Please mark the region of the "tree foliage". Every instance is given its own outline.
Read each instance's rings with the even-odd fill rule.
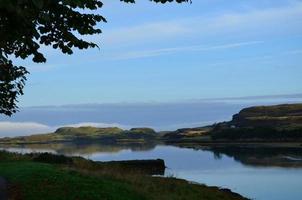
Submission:
[[[96,27],[97,23],[107,21],[104,17],[98,14],[93,14],[83,11],[88,10],[92,11],[101,8],[104,4],[99,0],[0,0],[0,114],[11,115],[18,110],[17,101],[17,97],[23,94],[23,90],[28,72],[23,66],[14,66],[11,60],[14,57],[24,59],[31,57],[33,62],[40,63],[46,62],[46,58],[40,51],[41,45],[50,46],[55,49],[59,49],[63,54],[72,54],[74,48],[83,49],[98,47],[95,43],[86,41],[80,38],[81,35],[87,35],[100,34],[101,30]],[[191,0],[149,0],[157,3],[178,2],[176,3],[187,2]],[[135,3],[135,0],[119,0],[128,3]]]
[[[10,115],[15,112],[16,112],[17,106],[16,107],[17,96],[23,94],[23,88],[25,84],[26,77],[24,76],[28,73],[24,67],[18,67],[13,65],[11,61],[0,55],[0,109],[0,114]]]

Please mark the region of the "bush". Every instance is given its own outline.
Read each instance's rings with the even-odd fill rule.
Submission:
[[[73,162],[72,158],[67,157],[62,155],[56,155],[48,153],[42,153],[40,154],[31,154],[32,158],[33,156],[33,161],[38,162],[46,163],[59,164],[72,164]]]

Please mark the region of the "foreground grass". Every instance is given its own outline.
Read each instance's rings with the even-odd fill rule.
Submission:
[[[94,171],[89,171],[60,164],[50,164],[31,161],[27,158],[14,157],[14,159],[1,158],[0,153],[0,175],[9,181],[9,193],[10,199],[39,200],[130,200],[207,200],[238,200],[245,199],[240,196],[227,191],[223,191],[215,187],[209,187],[202,185],[191,184],[186,181],[173,178],[169,178],[153,177],[136,174],[126,174],[122,172],[117,172],[113,174],[111,170],[110,173]]]
[[[16,199],[20,199],[39,200],[43,199],[47,200],[54,199],[58,200],[62,199],[67,200],[84,199],[88,200],[99,199],[125,200],[130,199],[136,200],[141,199],[146,199],[142,196],[134,192],[129,185],[106,178],[98,178],[82,175],[79,173],[71,170],[69,171],[61,169],[56,166],[48,164],[29,162],[10,162],[8,163],[1,163],[0,168],[0,174],[12,183],[10,190],[10,196]]]

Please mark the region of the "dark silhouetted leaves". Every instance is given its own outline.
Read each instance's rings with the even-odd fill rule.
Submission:
[[[11,61],[7,60],[4,56],[0,54],[0,114],[11,115],[16,112],[18,108],[16,104],[17,102],[17,96],[23,94],[22,90],[25,84],[26,79],[25,75],[28,73],[24,67],[18,67],[13,65]]]

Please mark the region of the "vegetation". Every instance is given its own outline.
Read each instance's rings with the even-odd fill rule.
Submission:
[[[169,132],[162,135],[162,139],[165,141],[172,142],[180,142],[180,141],[184,142],[188,142],[193,140],[206,141],[211,139],[210,136],[210,131],[212,130],[212,126],[206,126],[204,127],[193,128],[189,128],[177,129],[179,130]]]
[[[302,141],[302,104],[284,104],[286,105],[264,106],[259,106],[242,109],[239,113],[234,115],[232,120],[228,122],[224,122],[205,127],[181,129],[171,132],[165,133],[162,137],[166,142],[173,143],[194,143],[199,142],[203,143],[228,142],[245,142],[249,141],[266,142],[284,142],[288,141],[291,142]]]
[[[293,141],[302,140],[302,104],[284,104],[286,105],[266,106],[261,106],[246,108],[240,111],[238,114],[234,115],[232,121],[223,123],[220,123],[215,125],[211,134],[214,140],[222,139],[233,140],[249,140],[282,141]]]
[[[84,176],[73,171],[62,170],[53,165],[29,162],[9,162],[5,163],[1,163],[0,169],[1,175],[8,179],[11,183],[9,190],[9,195],[11,199],[27,199],[31,200],[48,199],[64,199],[68,200],[79,199],[145,199],[140,195],[135,193],[128,184],[119,183],[118,181],[114,181],[108,178],[99,179],[94,177]]]
[[[67,164],[62,163],[62,157],[58,158],[58,164],[53,163],[57,156],[49,156],[51,162],[47,159],[42,162],[33,161],[33,157],[37,157],[39,155],[23,155],[12,153],[0,152],[0,175],[9,181],[9,195],[10,199],[25,199],[33,200],[37,199],[54,200],[97,199],[120,200],[133,200],[137,199],[142,200],[187,200],[215,200],[219,199],[230,200],[240,200],[245,198],[226,189],[220,189],[216,187],[208,187],[204,185],[193,184],[186,181],[173,178],[154,177],[122,171],[121,169],[109,170],[111,167],[96,170],[92,168],[87,170],[92,161],[84,160],[81,161],[82,165],[76,164],[70,165],[69,158],[66,158]],[[77,158],[72,158],[73,162],[76,162]],[[108,166],[113,164],[107,162]]]
[[[123,132],[123,130],[119,128],[115,127],[109,128],[98,128],[92,127],[86,126],[88,127],[81,127],[77,128],[71,127],[66,127],[60,128],[55,131],[55,133],[62,135],[92,135],[109,134],[118,134],[122,132]]]
[[[268,127],[281,129],[284,128],[288,129],[291,128],[302,128],[302,104],[283,104],[285,105],[265,106],[259,106],[242,109],[238,114],[234,115],[232,121],[228,124],[238,127]]]
[[[124,130],[115,127],[109,128],[82,127],[77,128],[71,127],[65,127],[57,129],[54,133],[44,134],[40,134],[28,136],[12,138],[4,138],[0,140],[0,143],[5,144],[19,144],[42,143],[49,143],[72,142],[96,142],[96,141],[109,143],[124,142],[132,142],[141,143],[150,142],[156,139],[158,135],[156,133],[153,129],[147,128],[135,128],[128,130]]]
[[[17,58],[25,59],[31,55],[33,61],[39,63],[47,61],[40,51],[40,45],[51,46],[56,49],[60,49],[64,54],[72,54],[72,48],[86,49],[90,47],[96,47],[96,44],[85,41],[76,36],[76,32],[81,35],[102,33],[100,29],[95,28],[97,22],[107,22],[101,15],[89,14],[79,12],[79,9],[84,9],[95,10],[103,6],[99,0],[84,0],[76,1],[54,0],[0,0],[0,66],[1,73],[0,80],[0,113],[11,115],[17,111],[16,98],[23,93],[22,91],[25,83],[27,71],[24,67],[14,66],[9,57],[14,56]]]
[[[302,140],[302,129],[287,129],[279,130],[275,128],[265,127],[256,127],[252,128],[222,128],[214,129],[214,130],[211,135],[213,140],[228,140],[235,141],[237,140],[242,141],[246,140],[255,141],[279,142],[286,141],[293,141],[293,142]]]

